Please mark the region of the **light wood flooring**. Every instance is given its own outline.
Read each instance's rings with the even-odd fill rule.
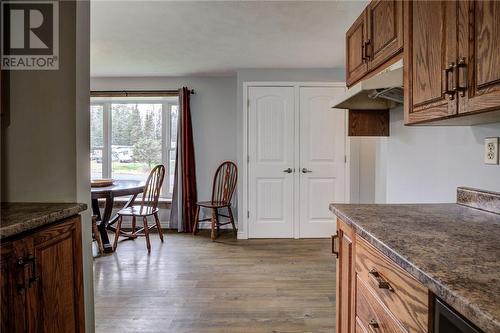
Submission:
[[[209,240],[209,235],[205,233],[195,236],[167,232],[163,245],[155,233],[152,237],[152,252],[148,255],[144,238],[120,242],[116,253],[94,259],[96,332],[121,332],[224,333],[298,332],[331,333],[335,332],[335,262],[331,252],[331,243],[330,239],[312,240],[234,240],[232,234],[223,234],[216,243]]]

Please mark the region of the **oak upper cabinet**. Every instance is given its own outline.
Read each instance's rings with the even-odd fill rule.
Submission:
[[[453,125],[468,125],[500,121],[500,58],[497,53],[500,48],[500,1],[470,1],[410,1],[404,3],[404,47],[405,53],[404,58],[405,124],[416,124],[439,120],[441,123]]]
[[[390,0],[373,0],[368,5],[366,9],[366,16],[368,31],[368,38],[366,42],[366,54],[368,61],[368,70],[374,70],[389,60],[403,49],[403,5],[402,1]]]
[[[457,113],[457,101],[453,89],[452,74],[457,55],[457,47],[456,43],[457,33],[456,27],[457,23],[457,2],[451,1],[412,1],[405,3],[405,55],[404,59],[405,73],[404,77],[405,111],[405,123],[416,123],[451,116]]]
[[[337,218],[337,234],[333,239],[333,252],[337,255],[336,288],[336,333],[349,333],[353,332],[354,318],[354,290],[353,286],[354,270],[354,233],[352,229],[341,220]]]
[[[348,86],[362,78],[368,71],[368,66],[365,51],[367,36],[367,29],[365,12],[362,13],[346,33],[346,69],[347,77],[346,81]]]
[[[380,70],[403,50],[403,2],[400,0],[374,0],[369,3],[367,7],[349,29],[346,34],[346,61],[347,75],[346,82],[349,87],[358,81]]]
[[[72,217],[34,232],[23,237],[8,241],[1,246],[2,264],[0,279],[1,295],[2,295],[1,324],[2,332],[84,332],[83,283],[81,241],[80,217]]]
[[[458,111],[460,114],[481,112],[500,109],[500,58],[499,54],[500,50],[500,1],[459,1],[459,29],[457,69],[454,74],[456,75],[459,105]]]

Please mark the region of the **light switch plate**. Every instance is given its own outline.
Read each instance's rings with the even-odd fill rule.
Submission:
[[[491,164],[495,165],[499,164],[499,139],[498,137],[495,137],[491,138],[485,138],[484,143],[484,163],[487,164]]]

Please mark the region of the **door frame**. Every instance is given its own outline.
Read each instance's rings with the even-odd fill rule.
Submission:
[[[294,104],[294,111],[300,108],[299,92],[301,87],[342,87],[346,89],[346,82],[331,81],[333,82],[324,82],[278,81],[274,82],[258,81],[243,81],[242,106],[243,113],[242,118],[242,154],[240,157],[241,165],[239,166],[242,172],[242,180],[241,184],[242,188],[242,196],[238,196],[238,206],[240,211],[238,223],[238,239],[248,239],[249,235],[249,224],[248,211],[249,207],[248,203],[249,197],[248,192],[249,188],[248,171],[248,123],[249,110],[248,107],[248,92],[250,87],[293,87],[295,99]],[[345,114],[345,157],[344,170],[345,186],[344,190],[346,203],[350,202],[350,141],[347,136],[348,120],[348,110],[344,110]],[[297,217],[293,222],[293,235],[294,239],[299,239],[300,231],[299,220]],[[295,122],[294,129],[296,133],[300,133],[300,112],[295,112],[294,116]],[[300,199],[298,195],[294,195],[294,216],[298,216],[299,210]],[[298,176],[294,178],[294,189],[300,186]],[[295,165],[299,164],[300,153],[295,155],[294,160]],[[300,146],[300,138],[298,134],[295,137],[295,145]]]

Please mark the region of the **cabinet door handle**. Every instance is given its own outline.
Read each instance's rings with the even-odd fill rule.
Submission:
[[[301,171],[303,173],[312,173],[312,170],[310,170],[306,168],[302,168]]]
[[[25,258],[21,257],[19,257],[16,262],[17,267],[20,269],[20,273],[22,274],[22,282],[17,284],[17,291],[19,294],[23,294],[27,288],[27,286],[26,267],[28,266],[28,262],[26,262]]]
[[[380,328],[379,327],[379,324],[376,319],[372,318],[369,322],[368,324],[371,328],[376,329]]]
[[[33,283],[37,282],[39,279],[39,277],[37,273],[37,258],[31,254],[30,253],[26,259],[27,262],[31,263],[32,268],[31,271],[31,277],[29,278],[28,287],[31,287]]]
[[[467,67],[464,56],[458,59],[457,63],[454,67],[455,70],[456,68],[456,73],[454,73],[455,77],[455,90],[458,91],[460,97],[464,97],[467,87]],[[461,69],[464,69],[464,87],[460,86],[461,83],[460,76]]]
[[[369,60],[370,60],[372,56],[372,52],[369,52],[369,46],[371,46],[371,41],[369,38],[365,43],[365,51],[366,59]]]
[[[456,91],[454,89],[450,89],[449,86],[449,76],[450,72],[453,76],[454,67],[455,69],[455,65],[454,63],[450,63],[447,68],[443,70],[444,78],[444,87],[442,93],[447,96],[449,100],[453,100]]]
[[[336,257],[337,258],[339,257],[339,253],[337,249],[336,242],[336,241],[338,238],[338,234],[336,235],[332,235],[332,255],[333,253]]]
[[[284,170],[283,171],[283,172],[288,173],[292,173],[293,172],[292,168],[288,168]]]
[[[394,290],[387,280],[385,280],[375,268],[374,268],[369,271],[369,275],[372,280],[377,284],[380,289],[387,289],[391,291],[393,291]]]
[[[362,62],[366,62],[367,61],[366,52],[366,44],[365,42],[361,44],[362,48],[362,52],[361,54]]]

